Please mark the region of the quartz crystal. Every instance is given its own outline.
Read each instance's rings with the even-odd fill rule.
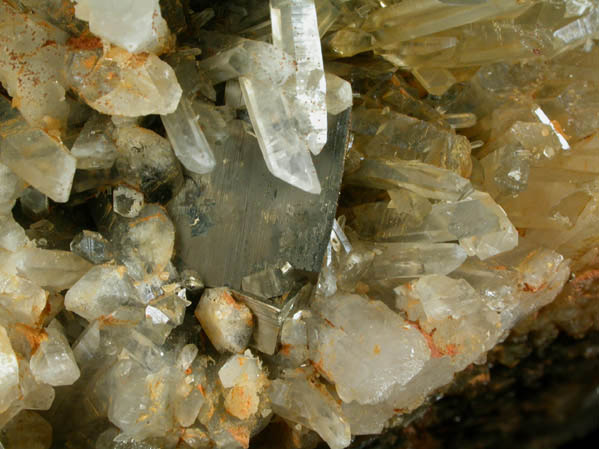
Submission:
[[[235,301],[228,290],[224,288],[217,289],[207,289],[202,296],[195,311],[195,314],[211,342],[220,353],[224,351],[242,353],[247,346],[251,337],[254,324],[252,315],[249,309],[244,305]]]
[[[116,213],[124,217],[130,218],[134,218],[139,215],[140,212],[144,205],[144,198],[142,193],[130,188],[126,186],[118,186],[113,192],[113,208]]]
[[[10,103],[3,98],[0,98],[0,160],[16,174],[39,190],[58,202],[66,202],[69,197],[76,166],[76,160],[60,140],[40,129],[31,127],[17,111],[11,109]]]
[[[294,111],[297,115],[299,129],[313,154],[319,154],[327,139],[327,109],[325,99],[327,89],[322,57],[316,10],[314,0],[270,0],[270,12],[272,28],[273,44],[292,56],[297,61],[297,71],[294,78],[288,81],[288,88],[292,93],[294,101]]]
[[[169,114],[175,112],[181,96],[181,89],[172,68],[153,54],[144,53],[134,55],[118,47],[111,47],[104,55],[98,50],[71,49],[68,58],[68,82],[70,87],[77,92],[89,106],[104,114],[131,117],[152,114]],[[110,83],[106,82],[105,77],[110,73]]]
[[[89,22],[90,31],[97,36],[132,53],[149,52],[159,53],[168,47],[170,34],[166,21],[162,18],[158,0],[111,0],[107,1],[93,0],[78,0],[75,9],[76,17]]]
[[[90,118],[85,124],[74,143],[71,149],[71,154],[77,158],[77,169],[96,169],[111,168],[116,158],[117,150],[113,138],[113,130],[114,126],[110,118],[97,115]]]
[[[161,116],[164,125],[175,153],[180,161],[189,171],[200,174],[210,172],[214,167],[216,163],[212,150],[199,124],[190,102],[187,98],[182,97],[176,110],[171,114]]]
[[[288,102],[281,88],[260,80],[241,76],[240,81],[243,94],[254,129],[267,166],[273,175],[309,193],[317,194],[321,193],[321,186],[309,152],[308,147],[293,122],[292,107]]]

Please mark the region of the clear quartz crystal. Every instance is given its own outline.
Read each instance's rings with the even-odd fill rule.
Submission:
[[[297,116],[299,129],[306,140],[312,154],[319,154],[327,140],[326,81],[323,64],[315,4],[313,0],[270,0],[270,11],[272,30],[273,44],[292,56],[297,61],[297,73],[287,83]]]
[[[293,108],[288,102],[281,88],[266,82],[246,77],[241,77],[240,82],[244,98],[264,159],[269,170],[273,175],[298,188],[310,193],[317,194],[321,193],[321,186],[307,145],[294,125]]]
[[[334,115],[338,114],[343,111],[352,106],[353,98],[351,84],[345,80],[331,73],[325,73],[326,83],[326,105],[328,113]]]
[[[216,164],[213,152],[198,122],[198,117],[195,113],[189,100],[183,95],[177,108],[172,114],[161,115],[161,118],[174,151],[177,157],[184,167],[193,173],[204,174],[213,170]]]
[[[31,127],[18,112],[12,109],[10,104],[5,98],[0,98],[0,161],[24,180],[57,202],[66,202],[69,197],[76,166],[76,160],[58,138],[45,132],[41,129]]]
[[[114,189],[113,194],[113,210],[118,214],[124,217],[131,218],[135,218],[140,212],[144,205],[144,197],[142,193],[134,189],[121,185]]]
[[[77,158],[77,169],[94,169],[111,168],[116,158],[116,154],[117,150],[111,134],[114,127],[109,117],[97,115],[91,117],[85,124],[74,143],[71,149],[71,154]]]
[[[53,386],[70,385],[74,383],[80,376],[80,372],[69,344],[58,322],[54,321],[44,330],[47,334],[36,351],[31,358],[30,362],[31,370],[34,376],[39,382],[46,383]]]

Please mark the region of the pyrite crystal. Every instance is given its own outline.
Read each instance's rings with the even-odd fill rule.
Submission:
[[[596,291],[599,244],[599,0],[243,0],[195,2],[171,0],[0,0],[0,449],[242,449],[255,448],[310,449],[322,443],[337,449],[359,444],[361,437],[408,425],[464,379],[478,384],[493,364],[517,365],[507,342],[531,333],[544,349],[560,332],[578,337],[599,329],[599,302]]]

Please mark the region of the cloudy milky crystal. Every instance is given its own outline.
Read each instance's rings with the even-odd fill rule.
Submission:
[[[78,18],[89,22],[90,30],[95,35],[132,53],[147,52],[160,53],[168,46],[169,32],[168,27],[160,12],[159,0],[77,0],[75,11]]]
[[[269,170],[273,175],[294,186],[313,194],[319,194],[321,190],[320,184],[308,147],[300,134],[293,121],[293,105],[289,104],[281,88],[267,82],[247,77],[241,77],[240,82],[244,98],[264,159]]]
[[[273,44],[292,56],[297,61],[297,73],[288,82],[287,86],[293,99],[299,128],[313,154],[319,154],[327,140],[327,111],[325,99],[327,89],[322,56],[315,4],[313,0],[270,0],[270,12],[272,28]]]
[[[161,118],[174,151],[179,160],[189,171],[200,174],[209,173],[215,166],[216,162],[211,148],[198,122],[198,118],[194,111],[190,102],[185,96],[182,96],[177,109],[171,114],[161,116]]]

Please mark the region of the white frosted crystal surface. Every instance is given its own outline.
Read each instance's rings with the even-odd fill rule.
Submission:
[[[286,86],[289,90],[295,106],[299,128],[310,149],[313,154],[319,154],[327,140],[327,111],[325,97],[327,91],[316,11],[314,0],[270,0],[270,11],[272,30],[273,44],[292,56],[297,61],[297,72],[288,82]]]
[[[48,294],[41,288],[30,281],[19,276],[10,275],[0,272],[0,306],[4,315],[11,321],[24,323],[29,325],[33,325],[37,323],[46,305],[47,298]]]
[[[0,98],[0,160],[16,174],[41,192],[58,202],[66,202],[69,198],[77,161],[70,153],[60,140],[40,129],[31,127],[17,111],[10,111],[10,105],[4,98]]]
[[[116,158],[116,154],[117,150],[111,134],[114,127],[109,117],[96,116],[92,116],[85,124],[79,135],[75,141],[71,149],[71,154],[77,158],[77,169],[99,169],[112,167]]]
[[[280,86],[296,73],[295,59],[282,50],[268,43],[246,40],[245,39],[233,47],[208,58],[199,61],[199,67],[212,82],[216,84],[232,79],[244,76],[248,76]]]
[[[213,170],[216,164],[213,152],[198,122],[198,118],[193,109],[189,100],[184,95],[181,99],[177,108],[172,114],[162,115],[161,118],[174,151],[177,157],[186,169],[194,173],[202,174],[207,173]]]
[[[52,289],[59,290],[69,288],[83,276],[92,266],[89,262],[77,255],[67,251],[55,250],[48,250],[37,248],[24,248],[15,254],[14,258],[18,274],[25,277],[38,285]]]
[[[335,384],[336,391],[341,399],[346,402],[356,401],[363,404],[370,404],[380,402],[386,398],[394,386],[405,384],[419,372],[430,355],[430,351],[423,336],[380,301],[369,301],[360,295],[338,293],[334,296],[316,301],[312,309],[315,316],[315,322],[310,324],[309,335],[311,358],[324,376]]]
[[[138,302],[137,294],[132,282],[124,268],[111,265],[99,265],[92,268],[68,290],[65,296],[65,305],[66,309],[76,313],[89,321],[108,315],[121,305],[134,304]]]
[[[104,114],[134,117],[152,114],[170,114],[176,110],[182,91],[177,81],[174,70],[165,62],[152,53],[145,53],[134,55],[118,47],[113,47],[102,55],[96,51],[80,50],[72,50],[70,56],[69,69],[69,84],[89,106]],[[106,79],[107,73],[111,74],[110,83]]]
[[[65,49],[64,45],[68,38],[67,33],[42,20],[36,15],[18,12],[4,1],[0,6],[0,82],[6,89],[16,105],[30,125],[44,129],[59,130],[66,122],[69,110],[65,97],[65,82],[63,72]]]
[[[351,84],[345,80],[331,73],[325,73],[326,83],[326,105],[328,113],[334,115],[338,114],[343,111],[352,106],[353,102],[353,97]]]
[[[323,385],[314,379],[313,374],[307,368],[300,368],[287,372],[283,377],[273,381],[269,389],[269,393],[272,403],[273,411],[284,418],[302,424],[318,433],[323,440],[333,449],[341,449],[349,445],[351,440],[350,426],[343,416],[340,406]]]
[[[43,340],[37,350],[32,356],[30,361],[30,365],[32,373],[37,380],[42,383],[46,383],[53,386],[70,385],[74,383],[80,376],[80,372],[69,344],[59,324],[53,321],[45,330],[47,335]]]
[[[11,213],[7,215],[0,215],[0,247],[10,251],[14,252],[27,245],[29,242],[24,230],[14,219]]]
[[[0,325],[0,413],[5,412],[11,404],[19,395],[18,387],[19,381],[19,369],[16,355],[13,350],[5,328]]]
[[[271,83],[241,76],[240,81],[244,98],[264,159],[269,170],[273,175],[294,186],[310,193],[317,194],[321,193],[321,186],[308,148],[294,124],[292,106],[287,101],[281,89]]]
[[[76,14],[78,18],[89,22],[90,31],[99,37],[132,53],[145,52],[159,53],[165,49],[169,42],[169,31],[166,22],[162,17],[158,0],[77,0]]]
[[[195,314],[207,336],[218,351],[223,352],[231,352],[242,353],[247,346],[251,337],[254,325],[252,314],[248,308],[234,299],[226,288],[213,288],[205,290],[195,310]]]
[[[20,193],[25,186],[25,183],[11,170],[4,164],[0,163],[0,214],[8,214],[11,210]]]
[[[232,415],[240,419],[247,419],[257,412],[260,400],[259,395],[262,391],[266,383],[266,376],[262,369],[260,360],[252,355],[247,349],[243,355],[233,355],[228,359],[218,372],[218,376],[224,388],[226,389],[224,406],[226,410]]]

